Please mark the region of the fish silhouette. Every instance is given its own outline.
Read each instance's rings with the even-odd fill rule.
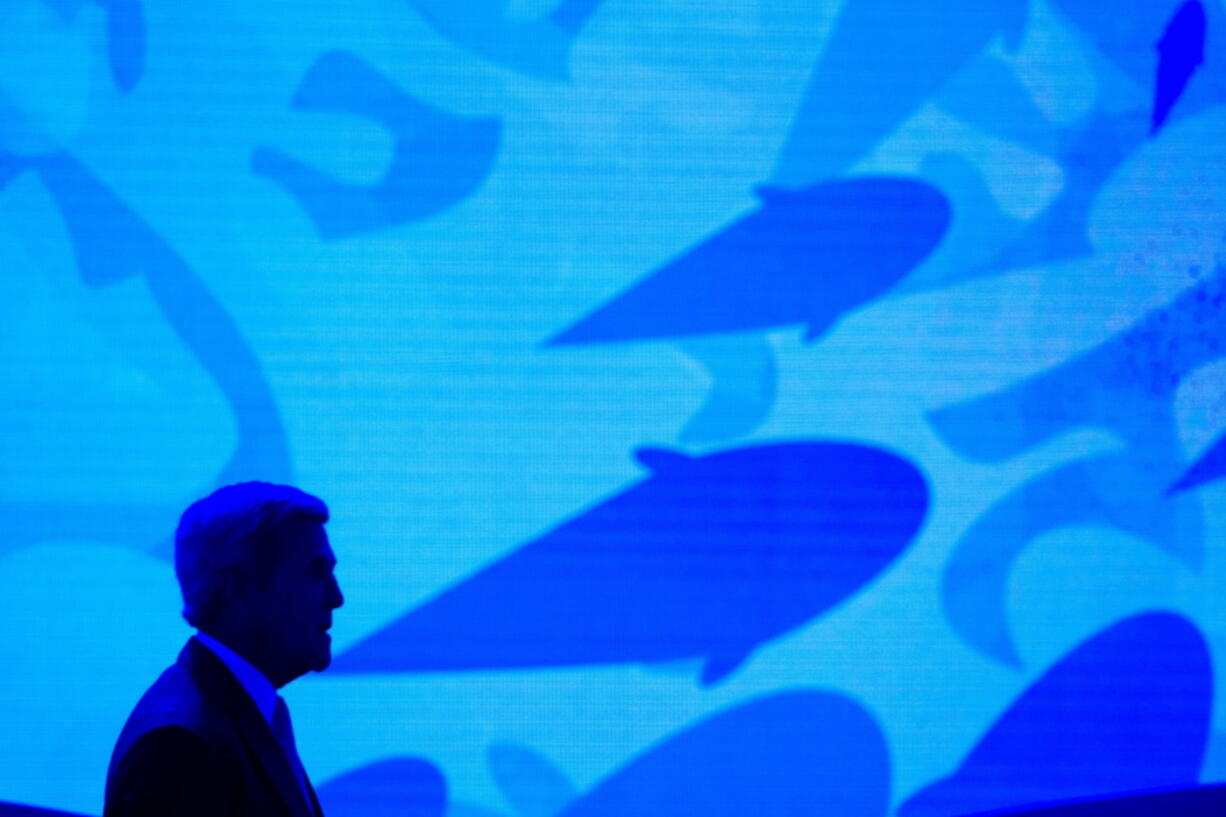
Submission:
[[[556,817],[623,817],[627,815],[677,815],[681,817],[712,817],[716,815],[806,815],[835,814],[845,817],[886,817],[889,804],[890,766],[887,744],[874,718],[851,699],[834,693],[799,689],[764,696],[722,711],[661,741],[594,786]]]
[[[928,501],[925,479],[909,461],[877,448],[842,442],[790,442],[743,447],[697,457],[660,449],[641,449],[636,455],[652,474],[457,584],[339,655],[331,668],[338,673],[445,671],[706,659],[700,683],[712,685],[736,669],[757,646],[799,626],[856,593],[904,551],[924,519]]]
[[[1187,0],[1175,13],[1158,43],[1159,59],[1155,87],[1151,130],[1155,133],[1160,129],[1183,92],[1192,76],[1204,62],[1206,19],[1204,7],[1198,0]]]
[[[344,182],[275,148],[259,147],[252,155],[252,170],[280,185],[302,205],[322,239],[342,238],[420,220],[446,210],[471,195],[490,174],[499,145],[501,125],[495,118],[464,118],[445,112],[405,93],[358,57],[345,51],[332,51],[320,57],[306,73],[291,103],[296,110],[343,113],[365,117],[384,126],[393,136],[393,156],[381,180],[373,186]]]
[[[1077,647],[1032,684],[992,726],[951,775],[919,791],[900,806],[896,817],[941,817],[1119,792],[1196,783],[1209,731],[1213,692],[1213,670],[1207,644],[1195,625],[1174,613],[1152,612],[1122,620]]]
[[[437,31],[454,43],[496,64],[533,77],[558,81],[569,78],[569,56],[573,43],[591,16],[605,0],[561,0],[549,14],[537,19],[515,19],[505,15],[506,0],[410,0],[412,7]]]
[[[998,36],[1003,35],[1011,48],[1019,44],[1028,6],[1026,0],[965,4],[930,1],[899,3],[888,0],[849,0],[843,7],[814,69],[771,176],[772,184],[799,186],[841,175],[911,116]]]
[[[865,177],[826,182],[796,191],[765,187],[757,189],[762,205],[679,256],[570,327],[546,341],[546,345],[590,344],[687,337],[804,324],[810,341],[829,330],[841,316],[881,295],[926,257],[941,241],[951,218],[946,196],[922,181],[891,177]]]
[[[331,817],[443,817],[447,812],[448,797],[446,781],[441,771],[429,761],[414,757],[394,757],[384,759],[333,778],[319,787],[317,794],[324,811]]]

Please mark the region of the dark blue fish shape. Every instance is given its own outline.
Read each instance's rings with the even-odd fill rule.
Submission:
[[[569,55],[574,42],[588,21],[605,0],[561,0],[549,14],[537,19],[516,19],[506,16],[506,0],[410,0],[412,6],[425,20],[450,41],[500,66],[537,78],[561,81],[569,78]]]
[[[1119,71],[1143,88],[1148,88],[1155,78],[1157,57],[1154,48],[1165,30],[1178,14],[1180,7],[1186,5],[1186,0],[1114,0],[1106,9],[1100,0],[1052,0],[1052,6],[1066,22],[1070,23],[1097,52],[1103,56],[1114,69]]]
[[[847,0],[815,66],[771,177],[773,184],[800,186],[841,175],[935,96],[945,84],[1001,34],[1013,48],[1020,42],[1028,4],[1025,0],[973,3],[952,3],[930,0],[899,2],[892,0]]]
[[[258,148],[252,155],[252,170],[280,185],[302,205],[322,239],[337,239],[422,220],[446,210],[473,194],[491,173],[500,142],[501,126],[496,118],[461,118],[410,96],[354,54],[336,50],[321,56],[304,75],[291,104],[296,110],[350,114],[367,118],[385,127],[393,137],[393,156],[381,180],[373,186],[344,182],[275,148]]]
[[[291,473],[287,439],[273,395],[260,363],[233,320],[182,257],[79,161],[64,152],[24,161],[22,166],[38,175],[61,214],[73,247],[78,272],[87,287],[105,287],[133,277],[143,278],[149,292],[168,323],[220,389],[234,414],[238,439],[236,449],[215,481],[218,485],[256,477],[285,482]],[[81,529],[89,535],[147,534],[155,529],[163,536],[175,514],[169,506],[111,508],[91,505],[69,507],[48,504],[20,506],[23,512],[40,512],[39,521],[22,529],[35,540],[61,538]],[[126,544],[148,540],[132,538]]]
[[[715,714],[659,742],[596,785],[556,817],[625,817],[629,815],[669,815],[673,817],[715,817],[719,815],[839,815],[843,817],[885,817],[889,808],[890,763],[886,741],[874,718],[850,698],[829,692],[801,689],[766,695]]]
[[[417,757],[391,757],[356,769],[329,780],[319,787],[317,794],[324,812],[331,817],[444,817],[448,812],[447,784],[442,772],[431,762]]]
[[[1153,612],[1126,618],[1078,646],[1029,687],[994,724],[951,775],[919,791],[900,806],[896,817],[940,817],[1140,789],[1193,784],[1197,781],[1208,735],[1213,699],[1213,667],[1206,642],[1195,626],[1175,613]]]
[[[924,476],[908,461],[881,449],[843,442],[789,442],[743,447],[697,457],[659,449],[641,449],[636,456],[653,474],[530,542],[351,647],[335,659],[333,673],[454,671],[706,659],[700,682],[711,685],[736,669],[757,646],[801,625],[857,593],[906,549],[925,517],[929,497]]]
[[[864,177],[831,181],[794,191],[765,187],[758,190],[762,205],[698,244],[548,341],[546,345],[590,344],[687,337],[806,324],[806,337],[813,340],[830,329],[840,317],[882,295],[919,263],[941,242],[951,218],[946,196],[926,182],[896,177]]]
[[[1161,128],[1175,104],[1183,93],[1192,76],[1204,62],[1206,26],[1205,8],[1199,0],[1187,0],[1175,13],[1158,43],[1159,61],[1156,76],[1151,131],[1155,133]]]
[[[133,89],[143,74],[146,49],[146,26],[142,0],[44,0],[45,4],[66,20],[71,20],[86,3],[91,2],[103,8],[106,13],[106,36],[108,61],[115,87],[126,93]]]

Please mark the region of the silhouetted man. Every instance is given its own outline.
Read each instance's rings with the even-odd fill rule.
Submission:
[[[323,527],[329,512],[322,501],[295,488],[257,482],[226,486],[187,508],[176,531],[175,568],[184,600],[183,617],[199,631],[135,706],[116,744],[108,772],[104,817],[207,815],[278,817],[322,817],[321,809],[295,749],[287,708],[276,690],[309,671],[325,669],[331,662],[329,627],[343,597],[333,572],[336,562]]]

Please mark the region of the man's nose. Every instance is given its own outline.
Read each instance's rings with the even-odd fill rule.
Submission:
[[[332,582],[331,592],[329,596],[328,603],[330,609],[335,609],[341,607],[344,603],[344,597],[339,585],[339,583],[334,576]]]

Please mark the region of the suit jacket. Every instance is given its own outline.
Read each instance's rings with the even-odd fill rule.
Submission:
[[[289,761],[250,696],[216,655],[193,637],[176,660],[141,698],[124,727],[114,749],[107,776],[104,817],[319,817],[323,815],[309,781],[310,804],[306,803]]]

